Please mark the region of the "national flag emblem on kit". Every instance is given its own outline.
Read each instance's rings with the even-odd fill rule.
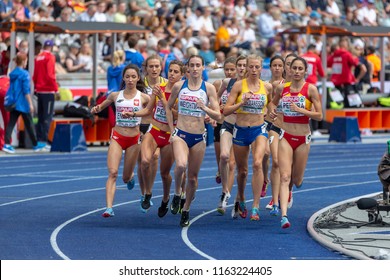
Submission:
[[[134,106],[139,106],[139,101],[140,103],[139,99],[135,99],[134,102]]]

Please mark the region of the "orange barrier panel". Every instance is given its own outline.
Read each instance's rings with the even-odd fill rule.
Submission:
[[[366,108],[368,109],[357,108],[355,109],[351,108],[339,110],[326,110],[326,121],[331,122],[332,124],[334,117],[356,117],[358,120],[359,128],[360,130],[364,129],[377,130],[390,130],[390,108],[383,108],[379,107],[377,108]]]
[[[111,130],[110,125],[108,119],[98,118],[94,120],[96,121],[94,125],[90,120],[84,120],[84,124],[83,126],[86,139],[87,144],[88,143],[99,142],[109,142],[111,133]]]
[[[80,123],[82,126],[84,120],[81,118],[53,118],[51,123],[50,126],[48,136],[48,141],[51,142],[53,141],[54,134],[57,124],[65,124],[76,123]]]

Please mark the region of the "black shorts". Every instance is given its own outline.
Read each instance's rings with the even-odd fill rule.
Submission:
[[[223,125],[219,123],[218,122],[216,127],[214,127],[214,142],[220,142],[220,131],[222,126]]]
[[[150,124],[140,124],[140,131],[143,135],[147,133],[150,127]]]
[[[233,135],[234,124],[229,123],[225,121],[224,121],[221,128],[221,134],[225,132],[225,131],[228,132]]]

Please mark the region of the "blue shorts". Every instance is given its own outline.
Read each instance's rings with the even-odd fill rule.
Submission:
[[[255,141],[258,136],[263,136],[267,138],[268,138],[268,133],[266,130],[266,125],[264,122],[262,125],[258,126],[246,127],[242,127],[235,125],[233,133],[233,144],[235,144],[241,146],[249,146]]]
[[[172,137],[179,137],[185,141],[189,149],[190,148],[191,148],[198,143],[204,141],[202,142],[206,143],[207,132],[206,131],[202,134],[194,134],[186,132],[177,128],[175,128],[175,130],[172,135]]]

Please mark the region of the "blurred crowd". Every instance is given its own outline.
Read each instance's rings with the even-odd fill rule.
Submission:
[[[209,69],[220,68],[227,57],[242,54],[257,53],[266,57],[270,51],[283,55],[290,52],[303,53],[309,44],[314,44],[319,55],[323,46],[320,38],[312,36],[309,43],[305,34],[282,36],[277,33],[291,26],[319,25],[324,24],[339,25],[390,26],[390,0],[346,0],[342,1],[328,0],[174,0],[100,0],[96,1],[78,0],[0,0],[0,17],[2,21],[67,21],[129,23],[143,26],[151,32],[137,35],[126,33],[117,35],[116,50],[112,50],[112,34],[99,34],[98,50],[98,73],[106,73],[112,62],[114,51],[122,50],[128,53],[137,52],[145,58],[155,53],[162,53],[158,41],[165,40],[167,46],[165,51],[174,54],[176,59],[184,61],[191,54],[198,53],[204,58]],[[35,45],[37,54],[44,40],[51,39],[54,43],[53,52],[56,57],[56,70],[57,74],[92,71],[92,38],[87,34],[61,34],[57,35],[37,34]],[[1,64],[0,74],[6,74],[8,70],[10,51],[10,32],[2,32],[0,39]],[[17,33],[17,50],[25,53],[28,49],[27,34]],[[359,38],[359,46],[370,47],[375,51],[379,48],[377,39],[371,40]],[[335,43],[331,37],[326,47],[330,48]],[[390,42],[386,37],[386,48],[390,50]],[[390,55],[386,55],[386,66],[390,60]]]

